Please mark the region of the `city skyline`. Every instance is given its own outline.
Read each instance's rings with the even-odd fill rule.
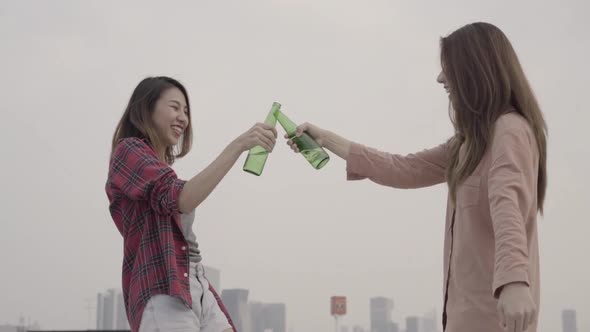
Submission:
[[[437,314],[432,310],[421,317],[412,315],[405,317],[405,324],[403,327],[394,322],[391,326],[395,326],[394,330],[386,330],[389,332],[438,332],[433,321]],[[12,325],[7,322],[0,323],[0,332],[16,332],[37,331],[43,331],[37,321],[32,321],[30,318],[26,319],[21,314],[18,325]],[[577,314],[575,309],[563,309],[561,312],[562,332],[578,332],[577,323]],[[252,307],[259,313],[261,307],[267,305],[279,307],[281,311],[286,312],[286,308],[285,304],[279,303],[265,303],[257,301],[247,302],[248,312],[248,317],[252,312]],[[280,329],[275,330],[268,328],[261,330],[256,329],[257,324],[252,324],[249,328],[245,328],[240,331],[249,332],[297,332],[296,330],[285,325]],[[362,325],[354,324],[350,326],[345,325],[339,327],[339,332],[381,332],[370,328],[364,328]],[[91,329],[86,331],[107,331],[111,330],[122,331],[126,329],[114,329],[100,328],[97,321],[96,329]],[[117,295],[117,289],[108,289],[106,293],[99,293],[99,295],[109,294],[113,294]],[[238,293],[242,295],[247,294],[249,290],[239,289]],[[371,299],[388,300],[392,300],[384,297],[375,297]],[[382,307],[383,302],[377,306]],[[66,332],[75,330],[62,330]],[[283,314],[283,322],[286,321]]]
[[[286,317],[287,307],[286,303],[267,303],[262,301],[249,299],[250,291],[242,288],[224,289],[217,286],[221,284],[221,271],[211,266],[204,266],[206,277],[219,292],[236,327],[242,332],[293,332],[297,331],[288,326]],[[351,326],[339,325],[339,332],[438,332],[437,326],[438,320],[435,308],[420,316],[412,314],[401,319],[404,324],[400,324],[391,318],[395,308],[393,298],[381,296],[369,297],[370,316],[368,329],[354,322]],[[123,330],[128,330],[129,326],[126,316],[121,288],[110,288],[103,292],[99,292],[96,297],[95,325],[96,331]],[[31,323],[31,319],[20,315],[19,325],[11,325],[6,322],[0,326],[0,332],[25,332],[30,329],[34,331],[41,329],[38,322]],[[573,309],[562,309],[561,315],[562,332],[578,332],[577,325],[577,311]]]

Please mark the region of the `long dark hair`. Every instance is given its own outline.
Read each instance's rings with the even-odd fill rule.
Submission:
[[[503,32],[492,24],[479,22],[466,25],[440,40],[441,64],[450,89],[450,111],[456,134],[451,143],[451,153],[450,166],[447,170],[447,179],[452,199],[455,200],[457,186],[474,171],[482,158],[490,142],[495,121],[509,109],[513,108],[528,121],[535,136],[540,158],[537,190],[538,208],[542,214],[547,182],[546,155],[547,127],[540,108],[511,43]],[[465,158],[459,162],[459,150],[464,144]]]
[[[178,158],[185,156],[191,150],[192,140],[192,126],[190,106],[188,95],[184,86],[179,82],[173,78],[162,76],[157,77],[149,77],[142,80],[137,86],[133,92],[124,113],[115,130],[112,141],[112,151],[114,151],[116,146],[121,139],[131,137],[136,137],[142,139],[147,139],[154,149],[160,154],[164,151],[159,157],[163,162],[171,164]],[[162,142],[156,132],[152,117],[156,103],[161,96],[163,92],[171,88],[178,88],[183,94],[187,103],[189,121],[186,129],[178,145],[174,147],[168,146],[164,147]]]

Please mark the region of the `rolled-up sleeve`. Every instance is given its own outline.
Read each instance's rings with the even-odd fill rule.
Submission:
[[[117,188],[124,195],[132,200],[147,200],[155,212],[162,215],[168,215],[178,212],[178,198],[183,188],[186,181],[178,179],[176,173],[165,163],[159,160],[156,154],[146,143],[139,139],[135,138],[125,138],[117,146],[113,154],[109,174],[111,185]]]

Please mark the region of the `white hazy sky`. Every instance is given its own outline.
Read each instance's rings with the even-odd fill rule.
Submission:
[[[0,1],[0,62],[1,148],[0,323],[16,322],[20,313],[40,322],[43,329],[89,328],[85,300],[95,301],[96,293],[119,285],[123,242],[110,217],[104,188],[112,132],[136,83],[148,75],[168,75],[180,79],[188,88],[192,104],[195,136],[193,152],[174,166],[181,178],[189,178],[201,170],[232,140],[256,122],[263,120],[273,101],[281,102],[286,113],[298,122],[310,121],[370,146],[397,153],[408,153],[438,144],[451,134],[446,95],[435,79],[439,72],[438,39],[464,24],[480,20],[496,24],[510,37],[542,106],[549,128],[549,183],[545,217],[540,220],[542,299],[540,332],[559,331],[562,308],[577,309],[579,331],[590,330],[590,220],[588,216],[590,153],[587,134],[590,43],[590,5],[584,1],[393,1],[293,0],[149,2],[89,1]],[[207,264],[220,269],[223,288],[248,288],[252,300],[286,302],[289,327],[298,332],[331,331],[333,322],[328,312],[330,295],[347,295],[350,314],[342,320],[343,325],[369,325],[369,297],[386,296],[395,299],[394,319],[403,327],[407,315],[421,315],[434,307],[440,316],[442,300],[442,248],[446,186],[411,191],[397,190],[367,182],[345,182],[345,162],[334,157],[322,171],[313,170],[302,157],[290,152],[281,140],[260,179],[241,171],[244,155],[209,199],[197,211],[196,231]]]

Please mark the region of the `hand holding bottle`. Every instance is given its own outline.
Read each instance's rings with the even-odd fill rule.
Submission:
[[[246,172],[259,176],[262,174],[270,150],[265,150],[262,146],[258,145],[249,150],[248,156],[244,164],[243,169]],[[274,128],[277,120],[274,113],[281,108],[281,104],[277,102],[274,102],[264,122],[265,124],[273,127]]]
[[[329,156],[323,148],[321,147],[310,133],[300,128],[279,109],[276,109],[274,113],[280,125],[282,126],[286,133],[288,138],[297,146],[297,149],[310,164],[316,169],[321,169],[330,160]],[[306,124],[308,128],[310,124]],[[300,131],[297,131],[298,127]]]
[[[324,147],[324,136],[325,130],[322,129],[310,123],[305,122],[297,127],[295,135],[297,137],[301,136],[305,132],[306,132],[315,139],[316,142],[322,147]],[[292,150],[296,152],[300,152],[299,149],[291,137],[290,138],[287,132],[284,137],[287,139],[287,144]]]
[[[321,128],[306,122],[296,128],[294,135],[290,136],[288,132],[284,137],[287,139],[287,145],[296,153],[301,152],[294,138],[299,137],[305,132],[314,138],[318,145],[331,151],[340,157],[346,160],[348,156],[352,143],[353,142],[332,132]]]
[[[273,126],[263,123],[257,123],[233,141],[232,144],[237,148],[240,153],[258,145],[264,148],[266,151],[271,152],[273,149],[276,142],[277,133],[275,128]]]

